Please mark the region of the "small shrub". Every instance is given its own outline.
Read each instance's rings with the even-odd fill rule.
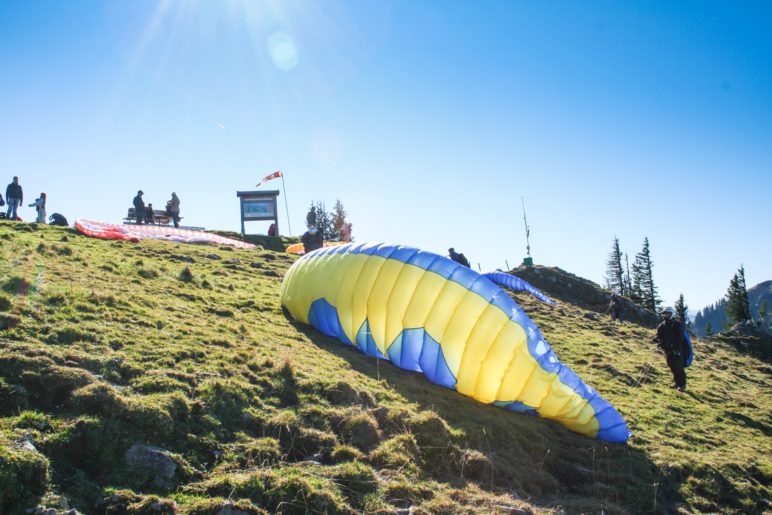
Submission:
[[[0,314],[0,330],[7,330],[14,329],[21,324],[21,318],[18,316],[10,314]]]
[[[179,275],[179,280],[183,282],[188,283],[193,282],[194,278],[193,274],[189,267],[185,266],[181,271]]]
[[[14,426],[17,428],[24,428],[35,429],[41,431],[45,431],[52,428],[49,418],[46,414],[33,411],[24,411],[17,417]]]
[[[338,428],[338,433],[347,441],[356,447],[366,452],[375,447],[380,440],[377,422],[373,416],[364,412],[356,412],[346,416],[341,424]]]
[[[122,415],[126,410],[126,403],[114,388],[104,383],[99,382],[88,385],[74,391],[69,401],[69,405],[75,413],[93,415],[98,415],[110,417],[117,417]]]
[[[6,383],[5,379],[0,376],[0,416],[11,416],[27,408],[27,390],[20,386]]]
[[[55,344],[69,345],[73,343],[81,341],[90,342],[97,342],[97,336],[91,332],[84,331],[80,326],[67,324],[53,331],[47,338],[48,343],[56,345]]]
[[[363,455],[361,451],[352,445],[345,444],[341,444],[335,446],[331,453],[330,460],[332,463],[337,464],[361,459]]]
[[[36,452],[0,446],[0,513],[21,513],[20,507],[27,506],[34,506],[37,498],[45,492],[48,480],[48,460],[42,455]]]
[[[365,497],[376,492],[378,488],[378,484],[373,469],[360,461],[353,461],[338,465],[332,468],[330,476],[340,488],[352,506],[361,508]]]
[[[253,468],[270,466],[280,461],[282,454],[279,441],[274,438],[266,437],[252,440],[237,446],[234,450],[236,463],[243,468]]]
[[[13,295],[26,295],[30,289],[34,289],[29,281],[21,277],[14,276],[7,279],[2,285],[2,289],[6,292]]]
[[[159,277],[159,272],[153,269],[140,268],[137,273],[138,273],[138,275],[144,279],[154,279]]]
[[[225,425],[232,425],[236,424],[241,420],[243,410],[250,405],[249,385],[245,385],[232,380],[215,379],[202,384],[196,391],[199,397],[205,404],[208,409]]]
[[[414,436],[406,433],[391,438],[382,442],[377,449],[371,452],[368,456],[368,461],[378,468],[393,469],[395,470],[404,469],[409,472],[415,472],[421,464],[421,456],[419,448]]]
[[[280,401],[283,406],[290,406],[297,405],[298,401],[298,385],[293,364],[290,359],[287,358],[279,369],[277,374],[279,382],[277,395]]]
[[[12,304],[11,300],[5,295],[4,294],[0,294],[0,311],[4,311],[5,312],[10,311]]]

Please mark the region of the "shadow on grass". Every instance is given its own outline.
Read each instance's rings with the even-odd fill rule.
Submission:
[[[447,388],[432,384],[424,375],[400,369],[388,361],[374,359],[333,338],[324,336],[309,326],[297,323],[289,318],[294,327],[321,348],[347,361],[353,370],[384,383],[420,411],[435,411],[455,432],[454,443],[461,452],[477,451],[483,454],[490,465],[490,472],[473,479],[478,486],[496,494],[508,493],[544,507],[560,507],[570,512],[579,511],[672,512],[685,501],[679,492],[680,481],[670,473],[659,469],[643,450],[624,444],[610,444],[576,434],[550,420],[511,412],[481,403]],[[462,488],[469,480],[462,467],[456,474],[428,474],[437,480]]]

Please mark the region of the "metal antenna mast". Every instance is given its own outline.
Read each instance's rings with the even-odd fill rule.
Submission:
[[[525,198],[521,197],[521,201],[523,210],[523,216],[525,228],[526,237],[527,245],[527,257],[524,259],[523,264],[529,266],[533,266],[533,260],[530,253],[530,242],[529,238],[530,234],[530,230],[529,226],[527,222],[525,207],[524,203],[524,199]]]
[[[521,199],[523,210],[525,229],[527,244],[527,256],[531,258],[530,251],[530,244],[529,239],[530,233],[530,229],[527,223],[526,213],[524,204],[524,200],[522,196]]]

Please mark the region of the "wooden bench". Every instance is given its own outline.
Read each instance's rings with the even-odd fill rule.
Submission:
[[[173,220],[171,216],[167,214],[165,210],[159,210],[155,209],[153,212],[153,225],[167,225],[171,224]],[[128,209],[127,216],[123,219],[124,223],[137,223],[136,219],[136,215],[135,208],[132,207]],[[143,224],[148,222],[143,220]],[[183,217],[179,217],[180,221]]]

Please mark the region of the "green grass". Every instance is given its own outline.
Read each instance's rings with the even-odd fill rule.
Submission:
[[[770,365],[721,341],[695,341],[696,361],[689,373],[689,389],[685,394],[669,389],[670,375],[663,358],[654,351],[651,328],[587,318],[585,310],[565,302],[552,309],[520,293],[515,298],[540,327],[560,358],[621,411],[634,434],[628,445],[608,444],[577,435],[550,421],[494,409],[428,382],[424,377],[370,358],[285,317],[279,302],[280,280],[295,258],[277,251],[281,243],[265,239],[256,251],[147,241],[138,244],[90,239],[66,229],[0,221],[0,513],[22,513],[36,506],[58,507],[62,495],[84,514],[96,511],[216,514],[226,502],[248,513],[390,513],[413,506],[416,513],[597,512],[766,512],[772,495]],[[125,452],[136,443],[164,448],[177,467],[170,483],[127,466]]]

